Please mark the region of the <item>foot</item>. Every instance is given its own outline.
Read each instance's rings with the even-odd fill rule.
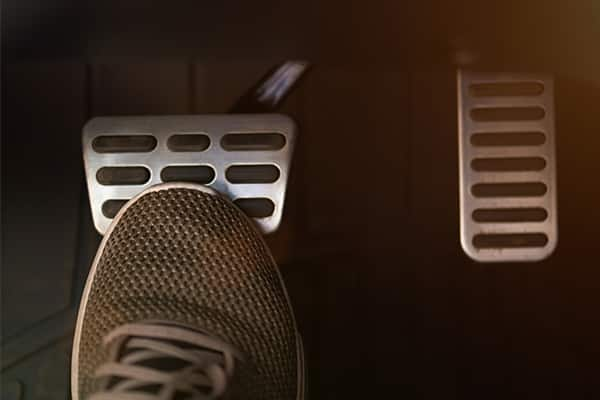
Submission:
[[[126,204],[115,218],[101,244],[91,269],[81,302],[74,341],[72,365],[72,399],[135,398],[215,398],[238,392],[264,399],[301,399],[304,394],[303,360],[302,347],[287,294],[278,270],[264,242],[247,217],[227,200],[205,187],[191,184],[173,183],[150,188]]]

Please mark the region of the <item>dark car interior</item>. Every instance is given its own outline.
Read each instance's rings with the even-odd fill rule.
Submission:
[[[70,399],[69,374],[73,331],[79,300],[90,264],[102,236],[94,228],[82,155],[82,129],[86,122],[97,116],[144,116],[229,113],[276,66],[287,60],[306,60],[311,67],[274,111],[293,117],[298,129],[281,227],[265,238],[285,278],[305,347],[310,398],[317,399],[392,397],[402,399],[599,399],[600,349],[600,275],[598,257],[600,220],[600,2],[592,0],[458,1],[224,1],[150,1],[3,0],[1,7],[2,44],[1,233],[1,399]],[[499,251],[486,260],[474,260],[461,246],[461,177],[459,71],[549,77],[554,89],[546,104],[553,104],[554,154],[542,165],[555,167],[555,175],[547,186],[556,197],[551,213],[555,221],[555,247],[538,260],[505,259]]]

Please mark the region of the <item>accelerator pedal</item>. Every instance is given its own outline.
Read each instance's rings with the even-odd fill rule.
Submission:
[[[124,117],[100,117],[92,119],[83,129],[83,154],[92,214],[96,229],[102,234],[106,231],[115,215],[126,202],[148,187],[164,182],[193,182],[211,187],[229,198],[257,223],[264,234],[276,231],[281,221],[289,170],[293,151],[296,127],[293,121],[286,116],[277,114],[224,114],[220,115]]]
[[[461,243],[466,254],[476,261],[485,262],[537,261],[548,257],[553,251],[557,242],[557,219],[554,106],[553,79],[544,75],[481,73],[465,71],[458,71],[458,95]]]

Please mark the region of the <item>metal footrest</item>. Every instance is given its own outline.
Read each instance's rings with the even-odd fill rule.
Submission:
[[[193,182],[211,187],[228,197],[253,219],[264,233],[271,233],[277,229],[281,221],[289,169],[294,146],[295,124],[289,117],[276,114],[225,114],[220,115],[124,117],[99,117],[90,121],[83,130],[83,151],[86,175],[93,219],[97,230],[103,234],[120,208],[130,199],[148,187],[164,182]]]
[[[458,71],[458,110],[459,120],[461,241],[464,251],[475,260],[484,262],[531,261],[544,259],[551,254],[557,244],[557,225],[554,106],[553,81],[551,77],[542,75],[478,73],[465,71]]]

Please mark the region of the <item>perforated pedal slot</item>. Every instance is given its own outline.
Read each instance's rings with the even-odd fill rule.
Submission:
[[[458,71],[458,95],[461,243],[464,250],[474,260],[482,262],[535,261],[548,257],[555,248],[557,241],[556,180],[554,126],[554,114],[553,81],[551,77],[542,75],[480,73],[467,71]]]
[[[286,116],[274,114],[226,114],[221,115],[125,117],[101,117],[91,120],[85,127],[83,133],[83,147],[85,167],[93,218],[97,230],[103,234],[118,211],[127,201],[148,187],[164,182],[193,182],[209,186],[227,196],[254,220],[265,234],[277,230],[281,220],[289,169],[294,146],[295,124]]]

